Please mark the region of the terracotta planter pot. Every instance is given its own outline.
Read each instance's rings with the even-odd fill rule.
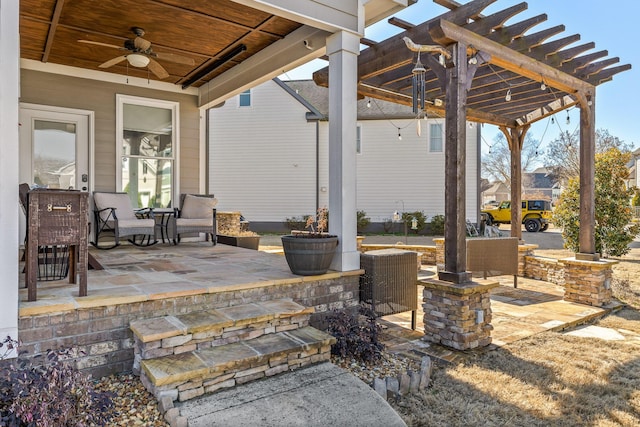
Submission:
[[[307,276],[324,274],[328,270],[336,250],[338,244],[338,240],[337,236],[316,237],[308,237],[301,235],[287,235],[282,237],[283,248],[287,262],[291,270],[294,274]]]
[[[258,250],[259,246],[260,236],[237,236],[223,235],[217,234],[217,242],[223,244],[240,247],[251,249]]]

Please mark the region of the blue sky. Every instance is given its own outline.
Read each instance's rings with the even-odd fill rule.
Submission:
[[[507,21],[507,25],[541,14],[547,14],[548,20],[532,28],[529,32],[536,32],[561,24],[565,25],[565,31],[550,40],[580,33],[581,39],[567,48],[590,42],[595,42],[595,49],[584,52],[588,54],[607,49],[609,55],[604,58],[620,57],[619,63],[614,65],[631,64],[633,69],[615,75],[613,80],[598,86],[596,93],[596,127],[606,129],[613,135],[638,148],[640,144],[640,127],[634,122],[640,118],[640,48],[634,45],[637,38],[632,36],[637,25],[638,0],[601,1],[597,0],[528,0],[528,9]],[[579,109],[571,109],[569,113],[570,117],[570,125],[566,125],[567,113],[563,112],[556,115],[555,123],[551,124],[546,119],[534,124],[529,132],[533,138],[542,142],[542,147],[557,137],[561,130],[574,131],[579,121]],[[428,0],[419,0],[415,4],[394,15],[399,18],[414,24],[419,24],[448,10]],[[365,37],[377,41],[381,41],[402,31],[384,20],[365,29]],[[310,78],[313,71],[326,66],[326,61],[316,60],[306,65],[282,75],[282,79],[303,79]],[[486,151],[499,131],[495,126],[485,125],[482,130],[484,142],[482,151]],[[498,0],[483,12],[488,15],[522,2],[514,0]]]

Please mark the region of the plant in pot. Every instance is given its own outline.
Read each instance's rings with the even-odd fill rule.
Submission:
[[[257,233],[252,231],[246,230],[236,232],[232,232],[228,234],[217,234],[217,242],[223,244],[240,247],[257,250],[259,249],[260,235]]]
[[[334,255],[338,242],[337,236],[326,233],[328,221],[328,211],[326,207],[318,209],[317,216],[312,215],[307,219],[306,228],[310,231],[303,231],[286,235],[281,237],[286,260],[291,270],[294,274],[307,276],[324,274],[328,270]]]
[[[240,212],[218,212],[217,237],[217,242],[223,244],[257,250],[259,249],[260,236],[258,233],[248,230],[248,223]]]

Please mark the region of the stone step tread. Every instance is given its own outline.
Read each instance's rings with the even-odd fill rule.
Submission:
[[[276,300],[265,301],[190,313],[188,314],[144,319],[131,322],[130,328],[141,341],[146,343],[176,336],[221,329],[234,326],[240,326],[272,320],[273,319],[291,317],[299,315],[307,315],[313,313],[315,309],[302,306],[289,299],[280,299]]]
[[[335,338],[324,332],[308,326],[297,330],[281,332],[262,336],[254,339],[210,348],[145,360],[141,361],[141,368],[153,384],[157,386],[183,382],[202,377],[218,372],[222,373],[232,370],[238,371],[249,368],[257,361],[285,355],[297,351],[303,351],[331,345],[335,342]]]

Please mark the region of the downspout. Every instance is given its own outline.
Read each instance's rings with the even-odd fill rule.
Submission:
[[[316,186],[315,190],[316,198],[316,207],[315,212],[318,212],[320,202],[319,199],[320,198],[319,191],[319,179],[320,181],[319,173],[320,163],[319,159],[320,151],[319,123],[319,119],[315,121],[316,127]]]

